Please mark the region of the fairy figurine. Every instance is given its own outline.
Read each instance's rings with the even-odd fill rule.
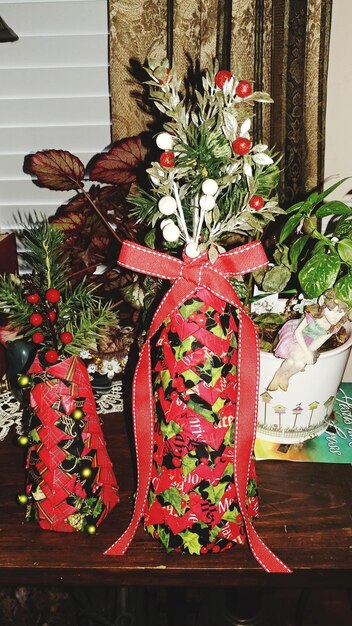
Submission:
[[[347,303],[337,298],[334,289],[330,289],[320,296],[317,304],[306,306],[302,318],[287,321],[279,331],[279,339],[274,351],[276,357],[284,359],[268,386],[268,391],[274,391],[280,388],[286,392],[290,378],[295,374],[305,370],[306,365],[314,364],[319,356],[319,349],[332,335],[336,334],[341,327],[347,320],[351,310]]]

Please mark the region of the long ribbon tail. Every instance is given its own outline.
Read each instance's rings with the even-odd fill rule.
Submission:
[[[133,386],[133,420],[137,462],[137,492],[134,510],[132,518],[128,527],[121,537],[104,552],[105,555],[123,555],[126,551],[134,536],[140,521],[144,513],[152,472],[153,447],[154,425],[153,396],[151,381],[151,372],[150,343],[148,339],[142,349],[140,357],[134,377]]]
[[[249,545],[254,556],[258,562],[268,573],[292,573],[290,569],[265,545],[256,532],[249,517],[245,501],[256,428],[256,423],[259,377],[259,352],[258,339],[252,321],[245,312],[240,311],[240,318],[238,342],[238,383],[235,428],[234,467],[234,475],[239,505],[246,529]],[[244,344],[243,339],[245,337],[245,368],[242,364]],[[256,380],[252,380],[254,371],[256,376]]]

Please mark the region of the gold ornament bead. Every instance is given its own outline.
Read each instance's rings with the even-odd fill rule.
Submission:
[[[23,505],[27,504],[28,500],[28,496],[26,494],[22,493],[17,495],[17,499],[19,504]]]
[[[74,409],[71,414],[71,417],[77,421],[83,418],[84,414],[84,412],[80,409]]]
[[[26,375],[21,375],[21,377],[20,375],[17,382],[20,387],[24,387],[28,386],[30,382],[30,378]]]
[[[26,435],[20,435],[17,441],[20,446],[27,446],[28,444],[29,439],[28,438]]]
[[[86,529],[88,534],[90,535],[94,535],[96,533],[96,529],[97,530],[95,525],[91,524],[89,525],[88,525]]]
[[[88,467],[86,467],[82,469],[81,474],[82,478],[89,478],[92,474],[92,470]]]

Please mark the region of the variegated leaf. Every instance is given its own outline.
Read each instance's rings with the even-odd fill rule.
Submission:
[[[38,186],[60,191],[77,190],[82,187],[82,183],[85,173],[85,168],[79,158],[67,151],[55,149],[38,152],[26,156],[24,163],[24,171],[37,177],[36,183]]]
[[[252,160],[257,164],[262,165],[269,165],[273,163],[273,159],[268,155],[264,153],[257,153],[252,156]]]

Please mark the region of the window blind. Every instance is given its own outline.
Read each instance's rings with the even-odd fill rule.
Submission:
[[[19,214],[25,216],[35,211],[49,215],[73,194],[45,190],[35,186],[28,175],[23,172],[23,161],[26,154],[40,150],[53,148],[69,150],[75,154],[86,164],[90,158],[109,144],[111,140],[111,133],[108,70],[108,0],[14,0],[8,1],[0,0],[0,15],[19,36],[17,43],[0,43],[0,231],[8,231],[16,227]]]

